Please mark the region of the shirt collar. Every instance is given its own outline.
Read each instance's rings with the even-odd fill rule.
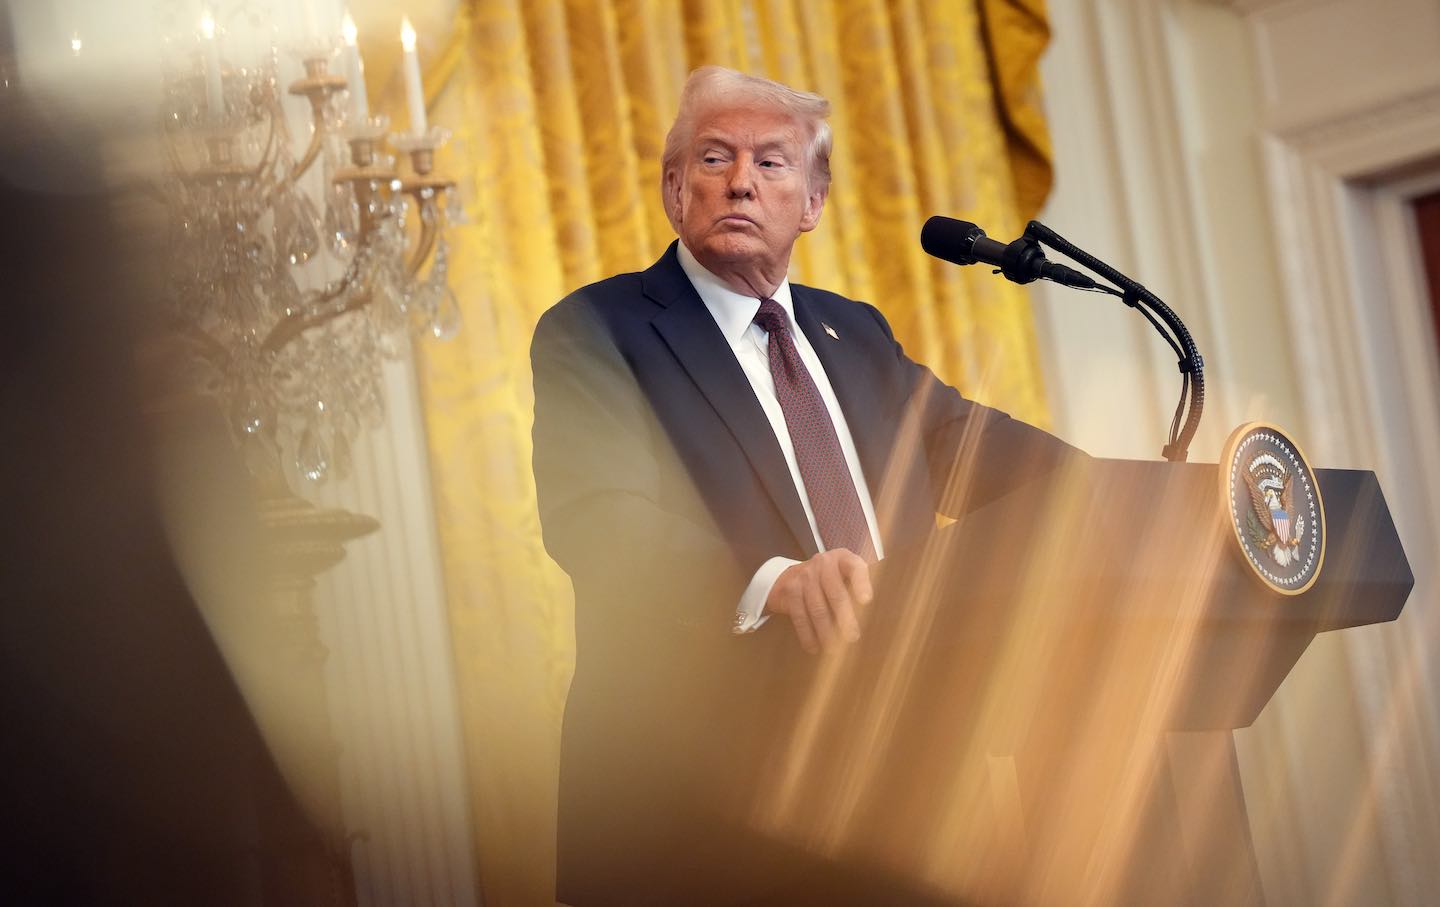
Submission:
[[[729,343],[733,345],[739,343],[752,323],[760,304],[759,299],[736,292],[700,264],[683,242],[678,242],[677,256],[680,265]],[[792,332],[795,324],[788,274],[776,289],[771,298],[785,310]]]

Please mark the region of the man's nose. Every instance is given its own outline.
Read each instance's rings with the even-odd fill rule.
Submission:
[[[728,176],[727,192],[729,197],[733,199],[746,198],[753,198],[755,189],[754,168],[754,162],[743,155],[738,157],[730,169]]]

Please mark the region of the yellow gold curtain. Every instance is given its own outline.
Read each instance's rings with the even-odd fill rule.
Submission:
[[[821,227],[799,241],[791,278],[879,304],[909,351],[967,393],[1035,423],[1047,421],[1028,304],[1023,291],[983,272],[934,262],[918,248],[918,228],[929,214],[944,213],[983,223],[998,237],[1016,236],[1049,188],[1048,143],[1038,103],[1036,61],[1047,37],[1043,0],[826,0],[476,0],[461,5],[443,51],[434,54],[427,75],[433,117],[456,133],[440,165],[459,182],[469,223],[452,230],[452,278],[465,325],[455,341],[422,344],[420,368],[467,749],[483,896],[491,907],[551,902],[558,731],[574,651],[569,583],[542,549],[530,469],[531,384],[527,345],[539,313],[578,285],[650,264],[673,238],[659,201],[659,153],[687,71],[706,62],[732,66],[822,93],[834,102],[834,184]]]

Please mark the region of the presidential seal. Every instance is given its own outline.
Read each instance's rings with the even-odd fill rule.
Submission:
[[[1241,553],[1257,577],[1273,590],[1294,596],[1308,590],[1317,578],[1324,561],[1325,529],[1323,503],[1313,471],[1298,447],[1280,428],[1264,423],[1253,422],[1240,425],[1228,438],[1219,464],[1221,492]]]

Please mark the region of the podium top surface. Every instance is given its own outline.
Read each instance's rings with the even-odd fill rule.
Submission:
[[[1031,672],[1053,673],[1058,651],[1079,667],[1058,689],[1100,666],[1141,686],[1154,682],[1171,665],[1182,664],[1187,680],[1166,710],[1168,728],[1180,730],[1244,727],[1252,722],[1316,633],[1395,620],[1415,582],[1379,483],[1370,471],[1339,469],[1316,470],[1325,508],[1328,540],[1324,566],[1314,586],[1299,595],[1278,594],[1254,575],[1240,550],[1221,501],[1217,465],[1092,459],[998,499],[937,533],[924,550],[897,553],[881,565],[876,585],[893,605],[880,608],[874,619],[927,626],[926,643],[954,663],[982,663],[998,651],[1016,651]]]
[[[1328,539],[1324,565],[1313,588],[1294,597],[1274,593],[1252,574],[1236,544],[1217,491],[1218,477],[1216,464],[1173,464],[1164,462],[1097,460],[1090,467],[1091,519],[1108,557],[1092,559],[1092,564],[1110,575],[1092,578],[1132,586],[1209,586],[1205,614],[1208,620],[1297,623],[1318,632],[1396,620],[1415,582],[1379,482],[1372,471],[1345,469],[1316,469],[1325,509]],[[1127,549],[1112,542],[1125,536],[1149,538],[1154,543]],[[1164,600],[1151,603],[1164,609]]]

